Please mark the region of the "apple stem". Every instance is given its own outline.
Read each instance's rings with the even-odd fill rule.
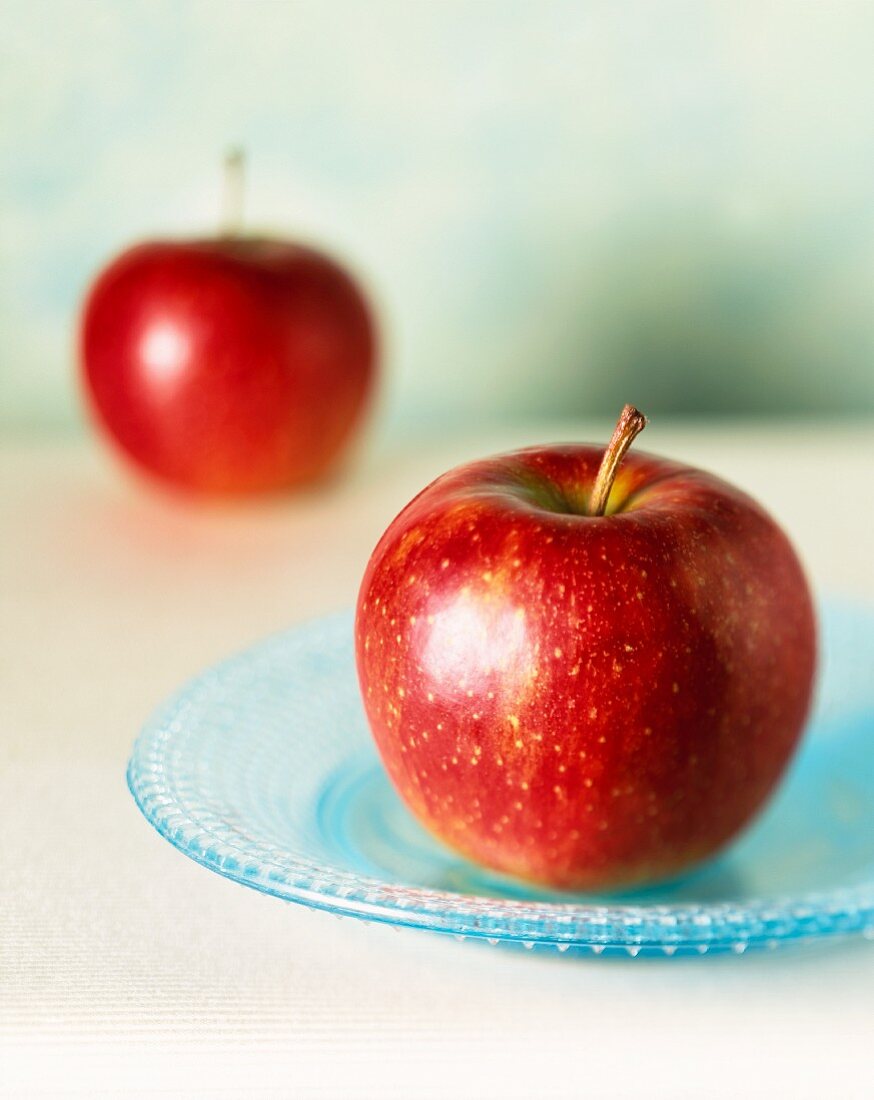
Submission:
[[[223,234],[227,236],[236,236],[241,232],[243,219],[244,176],[245,168],[245,154],[241,148],[235,147],[227,152],[224,162],[224,177],[222,201],[222,220]]]
[[[599,468],[590,500],[588,511],[589,516],[604,516],[610,494],[620,463],[634,440],[648,422],[646,417],[632,405],[626,404],[622,410],[610,441],[607,446]]]

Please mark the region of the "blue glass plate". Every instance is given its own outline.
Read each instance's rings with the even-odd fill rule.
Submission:
[[[359,699],[353,659],[351,614],[336,615],[273,637],[199,676],[159,710],[137,740],[128,769],[129,788],[149,822],[183,853],[220,874],[277,897],[345,915],[470,937],[608,954],[689,954],[776,946],[794,941],[862,933],[874,938],[874,617],[858,610],[831,605],[822,612],[823,665],[816,713],[788,778],[764,815],[725,855],[687,879],[621,896],[602,897],[549,893],[494,875],[461,860],[429,837],[409,815],[389,785],[373,748]]]

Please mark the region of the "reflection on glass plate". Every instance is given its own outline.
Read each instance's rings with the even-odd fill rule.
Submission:
[[[154,715],[137,741],[128,769],[128,783],[141,810],[158,831],[185,854],[225,876],[278,897],[361,918],[479,938],[609,954],[680,954],[728,951],[859,933],[874,936],[874,615],[831,605],[822,612],[823,666],[816,714],[787,780],[763,817],[721,858],[688,878],[629,894],[599,897],[542,891],[481,870],[440,847],[408,815],[384,775],[367,731],[354,670],[351,614],[333,616],[273,637],[199,676]]]

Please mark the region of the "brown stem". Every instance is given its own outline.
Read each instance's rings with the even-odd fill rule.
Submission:
[[[588,514],[592,516],[603,516],[605,511],[613,484],[620,464],[634,439],[644,428],[648,422],[646,417],[633,406],[626,404],[621,412],[613,434],[602,459],[595,482],[589,504]]]
[[[222,231],[225,236],[237,236],[242,230],[245,159],[244,150],[234,147],[227,152],[224,162],[224,179],[222,199]]]

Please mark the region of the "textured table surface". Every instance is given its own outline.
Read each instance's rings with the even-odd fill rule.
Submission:
[[[590,437],[593,429],[563,424],[439,443],[373,448],[354,472],[327,492],[278,503],[206,508],[182,504],[128,481],[90,441],[5,442],[0,451],[0,1094],[11,1096],[83,1094],[417,1097],[874,1096],[874,944],[863,941],[760,955],[692,960],[613,961],[507,951],[335,918],[286,905],[230,883],[185,860],[141,820],[124,784],[124,765],[139,724],[162,698],[200,668],[270,631],[352,603],[369,550],[391,517],[429,478],[456,461],[515,443]],[[775,512],[798,544],[817,589],[874,603],[874,425],[651,426],[647,447],[705,466],[748,488]]]

